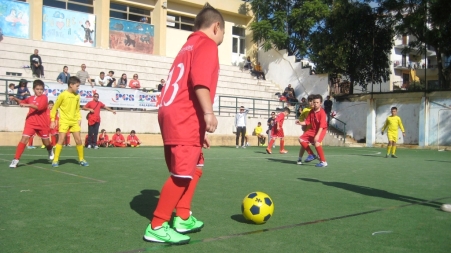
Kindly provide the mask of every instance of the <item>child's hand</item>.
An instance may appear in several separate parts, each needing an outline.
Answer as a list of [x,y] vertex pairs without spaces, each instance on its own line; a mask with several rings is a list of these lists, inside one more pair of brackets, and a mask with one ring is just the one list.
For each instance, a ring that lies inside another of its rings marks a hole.
[[297,125],[301,125],[299,120],[296,120],[295,123]]
[[53,129],[54,129],[56,124],[55,125],[55,121],[52,121],[50,124],[50,128]]
[[402,133],[403,137],[405,137],[405,132]]

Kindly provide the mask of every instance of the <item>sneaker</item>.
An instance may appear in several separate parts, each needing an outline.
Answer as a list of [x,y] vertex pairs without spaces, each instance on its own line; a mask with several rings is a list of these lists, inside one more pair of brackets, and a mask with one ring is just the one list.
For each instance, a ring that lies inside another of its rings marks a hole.
[[268,154],[272,154],[271,149],[267,148],[266,147],[266,151]]
[[276,146],[277,145],[273,145],[272,148],[275,148]]
[[189,243],[190,237],[182,234],[177,233],[174,229],[170,228],[167,222],[164,222],[160,228],[153,230],[150,223],[146,229],[143,239],[147,241],[154,242],[158,242],[174,244],[185,244]]
[[53,160],[54,158],[54,154],[53,149],[52,149],[48,151],[49,156],[49,160]]
[[13,159],[10,165],[9,164],[9,168],[16,168],[19,162],[19,160],[17,159]]
[[397,156],[393,154],[393,155],[390,156],[393,158],[399,158]]
[[196,232],[200,231],[204,224],[202,221],[197,220],[194,216],[190,215],[190,216],[187,220],[183,220],[183,219],[177,216],[174,218],[173,223],[174,230],[179,233],[183,234]]
[[327,167],[328,163],[327,165],[327,162],[321,162],[317,164],[316,163],[315,167]]
[[318,158],[317,157],[316,155],[308,155],[308,156],[305,160],[304,162],[310,162]]
[[42,145],[41,148],[42,149],[46,148],[45,145]]
[[86,160],[82,160],[79,162],[80,166],[84,166],[85,167],[89,166],[89,164]]
[[246,146],[249,146],[249,144],[250,143],[246,142]]
[[36,147],[32,146],[27,146],[27,149],[36,149]]
[[53,161],[52,163],[52,167],[59,167],[59,161]]
[[239,147],[237,144],[236,148],[238,149]]
[[302,162],[302,158],[299,158],[297,161],[298,166],[299,165],[300,165],[304,164]]
[[245,144],[244,146],[243,144],[242,148],[246,148]]
[[87,148],[90,149],[91,149],[91,145],[88,145]]
[[96,145],[95,147],[94,145],[94,149],[98,149],[100,148]]
[[446,212],[451,212],[451,204],[444,204],[441,206],[441,210],[442,210]]
[[389,158],[389,154],[386,154],[385,158]]
[[282,150],[281,149],[280,154],[287,154],[289,152],[286,150]]
[[71,147],[71,144],[66,144],[66,147]]

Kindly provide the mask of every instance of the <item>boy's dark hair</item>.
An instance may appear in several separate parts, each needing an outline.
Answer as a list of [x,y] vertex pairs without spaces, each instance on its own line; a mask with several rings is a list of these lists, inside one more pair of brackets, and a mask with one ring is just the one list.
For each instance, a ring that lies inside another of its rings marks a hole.
[[391,107],[391,110],[397,110],[397,107]]
[[135,130],[131,130],[131,134],[135,134],[136,133]]
[[15,86],[15,84],[14,83],[10,83],[8,86],[8,87]]
[[210,27],[213,23],[218,22],[220,23],[220,28],[224,30],[225,24],[224,19],[222,15],[219,11],[214,8],[207,2],[204,6],[203,8],[197,15],[194,22],[194,29],[192,30],[196,31]]
[[107,130],[103,129],[102,128],[101,132],[105,132]]
[[316,95],[311,95],[313,94],[309,95],[308,96],[307,98],[308,102],[313,101],[313,100],[315,96]]
[[74,84],[81,83],[81,82],[79,78],[75,76],[71,76],[68,81],[68,86],[71,86],[69,85]]
[[258,122],[258,124],[261,124],[261,122]]
[[316,94],[316,96],[315,94],[313,99],[320,99],[321,102],[323,102],[323,98],[320,94]]
[[104,71],[100,72],[100,76],[102,74],[106,74],[103,72]]
[[116,128],[116,132],[118,131],[122,131],[121,130],[120,128]]
[[287,112],[288,112],[289,115],[291,112],[289,108],[288,107],[284,107],[284,109],[283,110]]
[[33,81],[33,88],[34,90],[37,86],[41,86],[44,87],[44,82],[41,80],[37,79]]
[[111,71],[110,69],[109,73],[114,74],[114,71]]
[[49,100],[48,103],[49,104],[54,104],[54,101],[53,100]]
[[64,66],[63,69],[64,71],[64,68],[67,68],[67,66]]

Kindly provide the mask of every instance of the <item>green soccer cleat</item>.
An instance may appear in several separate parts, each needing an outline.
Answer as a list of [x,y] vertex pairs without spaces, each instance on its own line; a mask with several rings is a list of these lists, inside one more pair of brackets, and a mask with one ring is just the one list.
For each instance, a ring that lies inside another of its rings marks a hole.
[[175,230],[169,227],[168,222],[164,222],[160,228],[156,229],[157,230],[152,229],[151,225],[150,223],[146,229],[145,234],[143,238],[144,240],[152,242],[157,242],[175,244],[182,245],[180,244],[185,244],[189,243],[190,239],[190,237],[182,234],[177,233]]
[[80,166],[88,167],[89,165],[89,164],[86,160],[82,160],[79,162]]
[[204,224],[202,221],[197,220],[194,216],[190,215],[190,216],[187,220],[183,220],[183,219],[177,216],[174,218],[173,225],[175,231],[182,234],[191,233],[200,231]]

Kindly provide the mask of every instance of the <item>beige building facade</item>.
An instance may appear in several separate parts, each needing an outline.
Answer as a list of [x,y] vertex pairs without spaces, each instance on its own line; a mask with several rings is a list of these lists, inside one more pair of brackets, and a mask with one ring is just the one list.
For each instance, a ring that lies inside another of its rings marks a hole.
[[[87,0],[82,2],[73,0],[23,0],[30,4],[30,40],[42,40],[42,35],[43,7],[45,6],[89,13],[96,15],[96,48],[109,49],[109,27],[110,17],[123,19],[131,21],[139,21],[143,18],[147,18],[147,23],[154,25],[154,49],[153,54],[162,56],[175,57],[191,32],[196,14],[200,11],[207,1],[203,0]],[[209,0],[209,4],[221,12],[225,20],[225,35],[223,44],[219,48],[220,64],[235,65],[248,54],[253,45],[250,32],[247,28],[252,20],[252,16],[247,3],[240,0]]]

